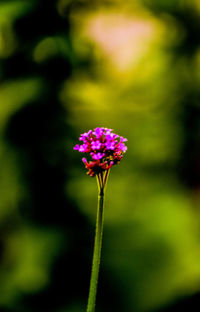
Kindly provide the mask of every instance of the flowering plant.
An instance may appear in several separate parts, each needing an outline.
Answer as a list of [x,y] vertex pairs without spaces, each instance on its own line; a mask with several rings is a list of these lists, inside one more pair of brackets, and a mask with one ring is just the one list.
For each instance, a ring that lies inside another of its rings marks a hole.
[[75,145],[74,149],[82,153],[88,154],[91,159],[88,161],[84,156],[82,160],[85,166],[88,171],[87,174],[92,177],[96,176],[99,190],[97,211],[96,228],[94,250],[93,257],[92,270],[89,293],[88,303],[87,308],[87,312],[94,312],[95,306],[100,261],[102,241],[103,229],[104,203],[104,192],[110,168],[114,165],[119,164],[123,156],[127,149],[126,143],[127,139],[112,132],[114,130],[102,127],[99,127],[82,134],[79,139],[82,143],[81,145],[79,144]]
[[86,158],[82,158],[82,160],[88,170],[88,174],[92,177],[109,169],[114,165],[118,164],[123,157],[123,153],[126,153],[127,148],[124,143],[128,140],[112,132],[114,130],[102,127],[94,129],[94,131],[90,130],[88,132],[81,134],[79,140],[84,142],[82,145],[75,145],[74,150],[77,150],[82,153],[86,153],[91,156],[92,160],[88,162]]

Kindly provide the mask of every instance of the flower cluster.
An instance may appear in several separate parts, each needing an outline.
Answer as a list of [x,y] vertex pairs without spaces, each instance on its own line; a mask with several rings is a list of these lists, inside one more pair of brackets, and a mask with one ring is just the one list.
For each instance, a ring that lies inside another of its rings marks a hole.
[[88,162],[86,158],[82,158],[82,160],[88,170],[87,174],[88,174],[92,177],[109,169],[114,165],[118,164],[123,157],[123,154],[127,151],[127,146],[123,143],[128,140],[112,132],[114,130],[102,127],[99,127],[95,129],[82,134],[79,139],[83,143],[80,145],[75,145],[74,149],[82,153],[86,153],[90,155],[92,160]]

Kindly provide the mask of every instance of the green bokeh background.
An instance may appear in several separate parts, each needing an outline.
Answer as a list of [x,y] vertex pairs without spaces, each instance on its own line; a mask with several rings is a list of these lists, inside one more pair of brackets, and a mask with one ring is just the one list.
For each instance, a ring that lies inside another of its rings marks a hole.
[[87,176],[79,153],[73,151],[73,147],[78,141],[79,134],[99,126],[109,127],[128,139],[128,150],[120,165],[112,168],[106,192],[105,223],[101,265],[96,312],[144,312],[193,311],[200,309],[200,214],[199,210],[200,188],[200,8],[199,0],[126,0],[109,0],[95,1],[79,0],[39,1],[39,0],[0,1],[0,310],[7,312],[77,312],[86,311],[93,247],[97,197],[96,180]]

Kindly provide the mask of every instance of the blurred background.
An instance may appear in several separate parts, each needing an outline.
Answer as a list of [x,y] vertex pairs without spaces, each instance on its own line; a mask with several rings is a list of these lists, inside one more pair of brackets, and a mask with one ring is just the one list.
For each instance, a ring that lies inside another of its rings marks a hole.
[[95,179],[88,177],[81,161],[81,155],[73,150],[73,146],[78,143],[79,134],[99,126],[109,127],[128,139],[128,150],[121,164],[112,169],[107,188],[103,247],[96,312],[151,312],[188,311],[198,311],[200,307],[200,107],[200,0],[60,0],[56,1],[32,0],[0,0],[0,312],[83,312],[86,308],[93,248],[97,197],[97,188]]

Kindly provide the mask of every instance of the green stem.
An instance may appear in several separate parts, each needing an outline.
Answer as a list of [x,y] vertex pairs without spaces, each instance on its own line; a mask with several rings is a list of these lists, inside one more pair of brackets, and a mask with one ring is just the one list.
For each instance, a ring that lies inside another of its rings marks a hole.
[[[104,188],[102,185],[100,188],[99,186],[98,203],[97,209],[96,228],[95,239],[94,248],[91,277],[90,284],[89,295],[88,299],[87,312],[94,312],[95,310],[95,305],[97,289],[98,278],[101,254],[102,241],[103,231],[104,208]],[[97,177],[97,182],[98,181],[99,177]]]

